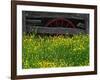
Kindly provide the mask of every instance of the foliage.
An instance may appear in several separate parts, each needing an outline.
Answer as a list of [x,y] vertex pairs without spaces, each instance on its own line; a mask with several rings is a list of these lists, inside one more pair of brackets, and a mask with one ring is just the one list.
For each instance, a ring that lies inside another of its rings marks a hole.
[[89,65],[89,35],[85,35],[79,34],[81,35],[75,35],[72,37],[65,36],[61,35],[57,36],[42,36],[34,34],[30,35],[30,36],[25,34],[23,35],[22,46],[22,64],[23,68],[27,69],[28,68],[40,68],[57,67],[61,67],[78,66],[85,66]]

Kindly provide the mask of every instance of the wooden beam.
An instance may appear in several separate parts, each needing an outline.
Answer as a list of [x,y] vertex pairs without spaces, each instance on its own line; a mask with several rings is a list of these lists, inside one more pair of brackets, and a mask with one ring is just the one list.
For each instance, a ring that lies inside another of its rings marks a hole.
[[43,33],[43,34],[47,33],[48,34],[68,34],[66,33],[71,34],[79,34],[80,33],[85,34],[86,31],[81,29],[74,28],[70,28],[56,27],[32,27],[34,28],[30,29],[29,33],[30,32]]

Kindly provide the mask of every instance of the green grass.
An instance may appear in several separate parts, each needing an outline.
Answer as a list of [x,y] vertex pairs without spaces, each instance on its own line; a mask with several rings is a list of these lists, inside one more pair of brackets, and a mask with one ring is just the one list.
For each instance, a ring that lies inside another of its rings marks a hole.
[[85,66],[89,65],[89,35],[74,35],[73,37],[63,36],[62,35],[56,36],[48,36],[40,37],[42,36],[37,36],[34,34],[30,36],[24,34],[23,36],[22,45],[22,66],[24,69],[35,68],[42,68],[59,67],[80,66]]

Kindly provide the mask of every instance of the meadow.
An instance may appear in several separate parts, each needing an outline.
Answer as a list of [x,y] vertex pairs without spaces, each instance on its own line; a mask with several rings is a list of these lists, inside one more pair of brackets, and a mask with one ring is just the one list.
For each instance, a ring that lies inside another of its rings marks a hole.
[[83,35],[81,34],[77,35],[73,35],[72,37],[60,35],[56,36],[42,36],[34,34],[28,35],[24,34],[23,36],[22,43],[22,66],[24,69],[37,68],[45,68],[62,67],[83,66],[88,66],[89,64],[89,35],[87,34]]

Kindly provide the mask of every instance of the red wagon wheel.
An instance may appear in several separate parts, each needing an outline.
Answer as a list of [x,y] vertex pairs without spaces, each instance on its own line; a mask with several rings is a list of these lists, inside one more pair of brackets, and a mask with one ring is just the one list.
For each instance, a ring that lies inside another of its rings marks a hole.
[[51,26],[59,27],[60,26],[70,28],[75,28],[75,26],[70,20],[62,18],[55,18],[57,19],[53,19],[47,22],[48,23],[44,26],[49,27],[53,27]]

